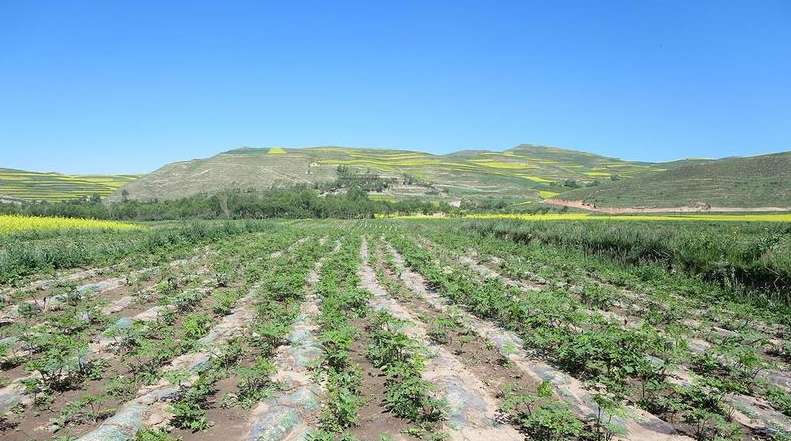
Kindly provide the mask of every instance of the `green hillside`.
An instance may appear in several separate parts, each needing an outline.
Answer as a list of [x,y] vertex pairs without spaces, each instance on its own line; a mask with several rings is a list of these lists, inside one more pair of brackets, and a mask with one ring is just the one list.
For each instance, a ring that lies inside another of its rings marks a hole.
[[30,201],[58,201],[90,196],[96,194],[104,197],[112,194],[119,188],[137,179],[138,175],[68,175],[56,173],[48,173],[32,172],[12,169],[0,168],[0,200],[13,201],[19,200]]
[[791,152],[780,153],[742,158],[729,158],[701,164],[689,164],[659,173],[646,174],[627,181],[611,182],[600,186],[576,190],[563,194],[560,199],[581,201],[601,207],[631,207],[664,208],[697,205],[709,205],[715,207],[791,207]]
[[[124,186],[129,198],[143,200],[175,198],[205,192],[209,193],[230,188],[257,189],[304,184],[332,190],[332,183],[342,178],[369,172],[388,182],[374,197],[397,199],[414,196],[436,200],[454,200],[497,197],[518,200],[547,198],[568,190],[569,186],[590,184],[595,181],[609,180],[615,175],[625,180],[644,173],[657,173],[666,169],[663,165],[614,159],[577,151],[531,145],[522,145],[503,152],[481,150],[463,151],[445,155],[435,155],[416,151],[349,148],[340,147],[235,149],[207,158],[169,164]],[[114,199],[120,198],[120,192],[115,192]]]

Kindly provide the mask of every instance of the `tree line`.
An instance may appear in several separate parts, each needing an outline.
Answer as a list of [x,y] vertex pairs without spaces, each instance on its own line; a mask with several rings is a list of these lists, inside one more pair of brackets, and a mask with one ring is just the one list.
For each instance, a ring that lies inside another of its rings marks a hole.
[[6,203],[0,204],[0,214],[21,214],[37,216],[52,216],[117,220],[153,221],[162,220],[207,219],[313,218],[370,218],[378,214],[430,214],[438,212],[451,212],[454,208],[445,203],[432,203],[414,198],[400,201],[374,200],[369,198],[366,191],[358,187],[351,187],[343,194],[321,196],[315,189],[299,186],[288,188],[271,189],[266,191],[240,190],[225,191],[215,194],[202,194],[175,199],[146,201],[126,200],[108,203],[98,198],[90,198],[57,202]]

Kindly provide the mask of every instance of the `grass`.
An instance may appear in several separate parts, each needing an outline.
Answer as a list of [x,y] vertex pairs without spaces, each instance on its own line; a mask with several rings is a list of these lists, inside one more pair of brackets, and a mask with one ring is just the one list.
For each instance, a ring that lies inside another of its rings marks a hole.
[[[674,221],[655,222],[638,220],[632,222],[569,220],[550,222],[535,222],[530,220],[492,219],[458,222],[481,234],[502,237],[520,244],[538,244],[582,251],[599,257],[608,256],[616,260],[639,266],[657,262],[674,271],[684,271],[708,281],[714,281],[727,288],[743,287],[762,296],[767,295],[791,301],[788,295],[791,284],[791,229],[788,222],[765,222],[724,220],[716,215],[711,218],[692,222]],[[456,221],[449,221],[445,228],[456,225]]]
[[[562,198],[568,200],[583,200],[601,207],[637,207],[662,208],[701,204],[708,204],[715,207],[791,207],[791,152],[744,158],[733,158],[713,162],[695,163],[676,168],[639,175],[632,180],[609,182],[596,187],[579,189],[563,194]],[[618,175],[624,176],[619,170]]]
[[100,220],[48,217],[37,217],[14,215],[0,215],[0,235],[20,233],[61,230],[109,230],[118,231],[140,229],[144,227],[134,224],[122,222]]

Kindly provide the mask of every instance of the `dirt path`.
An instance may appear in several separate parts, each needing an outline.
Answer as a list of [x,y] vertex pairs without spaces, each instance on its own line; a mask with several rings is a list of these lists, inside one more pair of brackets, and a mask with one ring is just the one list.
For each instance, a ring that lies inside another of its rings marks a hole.
[[374,271],[367,263],[368,253],[368,244],[364,237],[361,249],[363,262],[360,277],[360,286],[373,294],[372,307],[385,310],[394,316],[411,324],[403,330],[407,335],[429,349],[430,353],[424,374],[424,379],[436,385],[438,396],[445,399],[449,404],[450,416],[445,428],[451,439],[467,441],[515,440],[521,440],[525,438],[512,426],[498,422],[497,415],[499,405],[498,401],[485,385],[483,381],[467,369],[461,361],[444,348],[433,344],[427,335],[425,327],[405,308],[391,298],[377,281]]

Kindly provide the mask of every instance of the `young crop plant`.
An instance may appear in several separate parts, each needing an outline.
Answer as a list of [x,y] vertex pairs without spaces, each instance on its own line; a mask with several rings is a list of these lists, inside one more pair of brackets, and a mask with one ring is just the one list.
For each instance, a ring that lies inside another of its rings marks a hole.
[[15,367],[25,362],[26,354],[13,342],[7,342],[3,343],[0,343],[0,370],[7,370]]
[[91,424],[109,417],[113,413],[113,409],[104,407],[104,397],[92,395],[87,395],[78,400],[67,403],[60,411],[60,417],[52,423],[59,428],[63,428],[72,425]]
[[452,341],[450,334],[450,330],[458,327],[461,325],[455,317],[449,316],[441,316],[434,319],[433,325],[427,330],[427,334],[430,339],[437,344],[446,345],[450,344]]
[[70,336],[52,335],[47,337],[51,342],[51,346],[25,365],[26,372],[38,372],[40,376],[38,388],[46,392],[55,392],[69,390],[80,387],[86,379],[95,374],[93,363],[85,360],[87,342]]
[[322,268],[321,277],[315,288],[316,292],[321,298],[319,323],[320,327],[319,339],[324,349],[319,368],[322,376],[326,379],[327,396],[325,409],[320,415],[319,430],[312,439],[347,439],[343,433],[358,423],[358,412],[363,404],[360,395],[361,374],[349,360],[349,353],[358,330],[348,322],[350,318],[357,318],[367,313],[366,299],[369,293],[356,289],[356,273],[358,264],[355,252],[359,246],[359,241],[347,240],[339,251],[331,256]]
[[237,400],[242,408],[247,409],[252,407],[262,399],[269,396],[272,383],[270,377],[276,370],[270,359],[263,356],[257,356],[251,367],[245,367],[241,366],[236,369],[236,373],[239,378],[238,386],[239,392]]
[[207,397],[213,394],[215,391],[211,377],[211,373],[203,371],[197,380],[192,385],[177,396],[175,400],[171,403],[170,409],[173,415],[170,422],[175,427],[195,431],[205,430],[210,427],[205,411]]
[[568,406],[551,398],[552,394],[551,386],[542,384],[539,388],[536,395],[524,394],[506,391],[501,410],[518,427],[526,433],[530,434],[530,439],[538,441],[557,441],[573,439],[581,439],[586,432],[585,427],[571,412]]
[[432,385],[421,377],[424,370],[424,358],[418,344],[399,330],[403,325],[387,312],[379,311],[373,317],[370,328],[371,340],[368,350],[368,358],[387,375],[387,389],[385,400],[389,409],[401,417],[421,425],[430,425],[444,419],[444,403],[440,400],[431,397]]
[[212,312],[218,316],[224,316],[230,314],[233,308],[244,293],[243,289],[237,288],[220,288],[212,293],[211,297],[213,302],[212,307]]
[[212,323],[212,319],[207,313],[201,313],[199,314],[191,315],[186,318],[182,324],[184,335],[187,339],[194,340],[198,339],[206,335],[210,328]]

